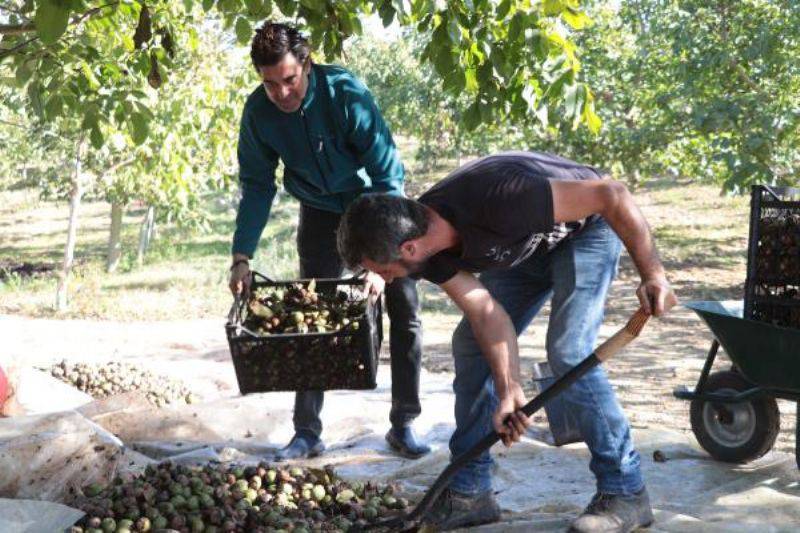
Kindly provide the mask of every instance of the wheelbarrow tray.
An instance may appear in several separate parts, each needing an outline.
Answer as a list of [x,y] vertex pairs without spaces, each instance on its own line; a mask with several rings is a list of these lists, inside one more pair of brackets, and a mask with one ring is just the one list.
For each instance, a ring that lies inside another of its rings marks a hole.
[[699,301],[686,303],[685,306],[695,311],[708,326],[735,365],[744,376],[756,385],[768,389],[775,389],[792,393],[800,393],[800,330],[778,326],[763,322],[743,318],[743,301]]

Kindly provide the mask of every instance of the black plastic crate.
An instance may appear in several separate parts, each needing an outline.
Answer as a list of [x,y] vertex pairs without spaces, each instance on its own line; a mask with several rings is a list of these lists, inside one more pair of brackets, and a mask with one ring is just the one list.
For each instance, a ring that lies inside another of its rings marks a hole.
[[[241,394],[260,392],[319,390],[362,390],[375,388],[379,353],[383,335],[382,326],[381,299],[366,299],[364,314],[339,331],[323,332],[259,334],[243,326],[248,312],[247,301],[237,299],[230,312],[226,332]],[[364,280],[355,278],[341,279],[315,279],[316,291],[322,293],[327,291],[344,293],[350,301],[363,300]],[[287,288],[298,283],[306,285],[312,280],[274,281],[254,271],[251,292],[263,287]]]
[[757,186],[752,187],[747,269],[744,302],[744,317],[771,323],[779,326],[800,328],[800,188]]

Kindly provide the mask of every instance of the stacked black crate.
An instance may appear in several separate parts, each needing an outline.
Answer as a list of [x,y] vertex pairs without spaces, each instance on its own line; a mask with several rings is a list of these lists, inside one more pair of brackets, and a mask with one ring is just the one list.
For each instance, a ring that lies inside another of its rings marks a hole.
[[747,277],[745,285],[744,317],[785,327],[800,328],[800,189],[784,187],[772,187],[759,185],[752,188],[751,201],[750,230],[748,252]]

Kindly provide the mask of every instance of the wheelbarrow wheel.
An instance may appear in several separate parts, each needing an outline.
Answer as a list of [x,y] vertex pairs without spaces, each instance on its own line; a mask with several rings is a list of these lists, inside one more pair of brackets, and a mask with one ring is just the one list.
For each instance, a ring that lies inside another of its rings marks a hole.
[[[771,449],[779,432],[779,411],[776,398],[765,396],[742,402],[724,404],[701,400],[692,400],[690,409],[692,429],[700,445],[713,457],[718,460],[733,463],[745,463],[761,457]],[[755,386],[737,372],[723,371],[709,375],[703,392],[734,395],[750,389]]]

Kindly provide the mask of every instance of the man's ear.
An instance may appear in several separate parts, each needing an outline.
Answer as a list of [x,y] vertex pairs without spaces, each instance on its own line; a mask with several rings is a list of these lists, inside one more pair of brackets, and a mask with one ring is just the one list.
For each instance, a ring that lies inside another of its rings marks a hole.
[[421,257],[421,250],[418,239],[412,239],[404,242],[400,245],[400,254],[402,259],[408,261],[418,261]]

